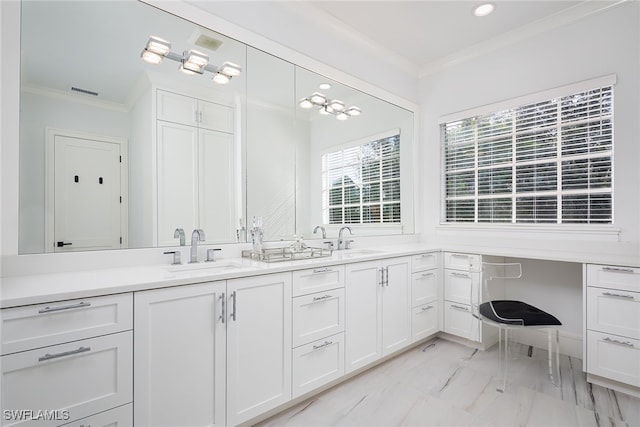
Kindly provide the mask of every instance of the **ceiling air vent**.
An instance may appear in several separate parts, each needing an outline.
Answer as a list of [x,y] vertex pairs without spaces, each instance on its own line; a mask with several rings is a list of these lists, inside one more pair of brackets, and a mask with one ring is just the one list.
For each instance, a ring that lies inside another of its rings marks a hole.
[[193,40],[193,44],[208,50],[212,51],[216,51],[224,42],[209,35],[198,32],[192,36]]

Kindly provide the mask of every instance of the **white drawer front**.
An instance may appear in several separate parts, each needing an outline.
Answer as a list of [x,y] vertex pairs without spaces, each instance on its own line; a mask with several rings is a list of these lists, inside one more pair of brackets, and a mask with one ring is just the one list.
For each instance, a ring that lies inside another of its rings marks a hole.
[[439,269],[430,270],[414,273],[412,275],[412,307],[416,307],[438,299],[440,278],[439,277]]
[[440,264],[439,260],[440,256],[439,252],[433,252],[431,253],[426,253],[412,256],[412,271],[415,272],[437,268],[438,268]]
[[467,305],[457,303],[445,302],[444,305],[444,321],[445,325],[444,330],[447,333],[475,341],[479,341],[479,321],[472,316],[471,311],[471,307]]
[[[42,409],[68,411],[71,420],[76,420],[132,401],[132,377],[133,373],[132,350],[133,331],[129,331],[70,343],[2,356],[2,408],[7,410],[22,409]],[[21,422],[3,420],[3,425],[39,426],[63,424],[59,421],[51,424],[40,421]]]
[[340,333],[326,338],[297,348],[293,350],[293,397],[295,398],[304,394],[340,377],[344,374],[344,333]]
[[345,297],[344,288],[341,288],[319,293],[293,298],[293,347],[295,347],[344,331],[344,305]]
[[302,270],[293,272],[293,295],[294,297],[337,288],[344,287],[344,277],[345,273],[344,266],[334,266],[330,267],[321,267],[313,269]]
[[83,419],[69,423],[64,425],[64,427],[129,427],[133,426],[133,404],[127,404]]
[[587,265],[587,285],[601,287],[640,292],[640,268],[636,268],[596,265]]
[[618,290],[605,289],[593,287],[587,287],[587,328],[591,330],[614,334],[637,339],[640,339],[640,293]]
[[587,372],[596,375],[604,377],[635,386],[640,386],[640,341],[614,335],[610,335],[592,331],[587,331]]
[[132,294],[124,294],[35,305],[5,309],[0,312],[2,326],[2,355],[101,335],[133,329],[133,305]]
[[444,275],[444,299],[448,301],[458,302],[464,304],[470,304],[472,299],[476,303],[478,296],[480,277],[480,273],[465,272],[453,270],[445,270]]
[[437,302],[432,302],[412,309],[412,341],[415,342],[438,332],[439,331],[438,318],[438,307]]
[[481,257],[478,255],[458,253],[444,252],[444,268],[448,268],[453,269],[469,271],[481,271]]

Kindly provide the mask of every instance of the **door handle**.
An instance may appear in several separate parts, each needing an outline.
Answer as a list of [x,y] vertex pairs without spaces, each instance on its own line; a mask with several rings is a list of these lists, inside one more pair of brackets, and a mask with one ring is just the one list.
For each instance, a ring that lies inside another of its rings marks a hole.
[[71,245],[73,244],[70,242],[69,242],[58,241],[57,243],[57,247],[61,247]]

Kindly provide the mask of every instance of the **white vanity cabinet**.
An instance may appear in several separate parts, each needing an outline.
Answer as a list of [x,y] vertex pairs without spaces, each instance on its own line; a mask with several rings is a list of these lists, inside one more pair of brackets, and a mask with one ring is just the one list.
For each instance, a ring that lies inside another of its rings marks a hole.
[[439,252],[433,252],[412,256],[411,293],[411,303],[412,319],[411,323],[412,331],[412,341],[416,342],[440,331],[441,295],[441,279],[440,256]]
[[226,333],[225,302],[226,281],[215,282],[144,291],[135,293],[135,360],[135,426],[174,426],[179,425],[202,426],[225,425],[226,361]]
[[228,280],[227,285],[227,420],[227,425],[236,425],[252,418],[289,401],[292,395],[291,391],[292,307],[292,284],[291,273],[279,273],[253,277]]
[[[49,426],[65,424],[131,403],[133,399],[133,353],[132,294],[115,295],[3,309],[0,313],[3,327],[2,342],[2,425],[39,426]],[[114,417],[122,425],[132,425],[131,413],[124,412]],[[37,414],[45,410],[48,414]]]
[[207,241],[222,242],[236,242],[237,216],[235,210],[235,185],[236,167],[235,142],[233,130],[234,115],[231,107],[163,90],[156,89],[156,98],[157,201],[158,207],[157,239],[159,245],[175,245],[177,240],[174,236],[175,228],[183,228],[187,233],[196,228],[204,229]]
[[344,372],[344,337],[345,311],[344,266],[331,266],[297,271],[293,273],[293,337],[292,362],[293,398],[297,397],[342,376]]
[[374,361],[407,346],[411,343],[411,293],[410,289],[411,257],[400,257],[386,260],[354,263],[346,266],[346,285],[345,371],[350,372],[365,366]]
[[[615,388],[617,384],[622,384],[624,390],[640,396],[640,333],[640,268],[597,265],[587,265],[584,283],[586,329],[585,338],[585,351],[586,369],[589,381]],[[626,386],[636,387],[633,391],[625,389]],[[612,380],[612,384],[602,382]]]

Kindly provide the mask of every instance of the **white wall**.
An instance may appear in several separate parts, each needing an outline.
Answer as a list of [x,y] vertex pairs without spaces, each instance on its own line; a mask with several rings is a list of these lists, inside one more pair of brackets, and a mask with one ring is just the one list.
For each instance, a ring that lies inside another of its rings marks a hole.
[[[488,53],[448,67],[422,78],[420,82],[421,127],[420,150],[420,181],[422,199],[424,240],[457,242],[484,245],[488,238],[494,246],[526,247],[535,244],[540,250],[555,249],[559,245],[571,246],[570,241],[576,241],[573,248],[582,251],[591,251],[614,250],[626,255],[639,256],[638,245],[640,233],[640,179],[639,108],[640,2],[630,2]],[[502,233],[494,227],[487,233],[466,229],[439,227],[439,199],[441,194],[439,117],[449,114],[609,74],[616,74],[619,82],[615,85],[614,198],[614,228],[619,230],[619,240],[615,234],[559,233],[553,231],[545,233]]]

